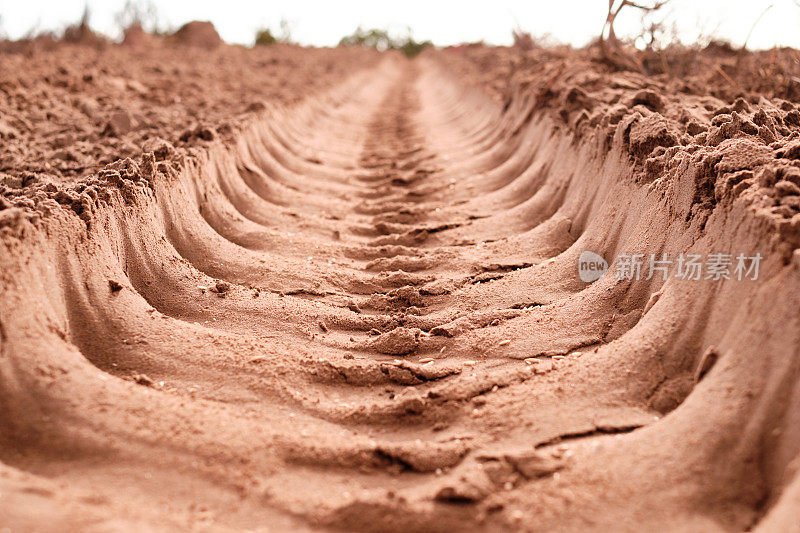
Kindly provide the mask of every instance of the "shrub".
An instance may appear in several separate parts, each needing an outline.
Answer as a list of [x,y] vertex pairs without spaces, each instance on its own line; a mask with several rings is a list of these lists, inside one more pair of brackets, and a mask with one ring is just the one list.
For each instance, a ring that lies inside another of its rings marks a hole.
[[279,30],[275,33],[270,27],[265,27],[257,30],[254,43],[257,46],[269,46],[278,43],[286,43],[291,42],[291,25],[286,19],[282,19],[280,23]]
[[388,30],[375,28],[367,30],[359,26],[353,34],[343,37],[338,44],[341,46],[359,46],[376,49],[380,51],[390,50],[391,49],[400,51],[408,57],[413,57],[419,54],[427,47],[433,44],[429,41],[417,41],[412,36],[410,28],[407,28],[406,34],[401,36],[392,36]]

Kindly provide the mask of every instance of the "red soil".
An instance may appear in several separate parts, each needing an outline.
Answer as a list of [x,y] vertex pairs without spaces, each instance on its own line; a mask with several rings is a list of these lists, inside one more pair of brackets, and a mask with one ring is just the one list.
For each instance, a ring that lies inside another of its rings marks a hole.
[[[725,72],[724,86],[705,71],[693,78],[613,72],[585,51],[464,47],[428,52],[414,60],[356,49],[304,49],[283,45],[251,50],[221,45],[205,26],[191,26],[182,37],[98,47],[30,44],[0,56],[0,530],[342,530],[379,531],[580,530],[783,531],[797,529],[800,498],[800,115],[789,85],[738,82],[770,58],[750,54],[734,73],[731,59],[708,51],[697,59]],[[629,254],[762,254],[758,280],[616,279],[614,257]],[[585,249],[609,259],[611,270],[591,284],[581,281],[576,264]]]

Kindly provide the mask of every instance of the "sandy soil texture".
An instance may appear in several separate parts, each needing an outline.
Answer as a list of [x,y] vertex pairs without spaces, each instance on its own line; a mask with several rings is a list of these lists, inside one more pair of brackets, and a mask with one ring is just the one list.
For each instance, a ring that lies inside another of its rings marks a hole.
[[[583,51],[462,47],[426,52],[414,59],[356,49],[305,49],[283,45],[253,50],[222,45],[202,27],[161,43],[131,34],[124,45],[19,45],[0,54],[0,530],[23,531],[798,531],[800,497],[800,117],[791,80],[729,75],[718,65],[737,60],[708,50],[695,77],[614,72]],[[665,257],[730,255],[729,279],[613,275],[629,254]],[[588,284],[579,278],[579,256],[590,250],[611,263],[607,274]],[[736,279],[737,255],[761,257],[757,279]],[[766,65],[769,57],[752,55],[747,65]]]

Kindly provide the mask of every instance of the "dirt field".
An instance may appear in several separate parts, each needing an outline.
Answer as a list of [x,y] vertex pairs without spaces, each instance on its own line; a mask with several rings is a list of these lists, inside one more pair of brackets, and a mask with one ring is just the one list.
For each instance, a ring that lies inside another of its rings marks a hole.
[[[125,44],[7,43],[0,62],[0,531],[800,531],[800,115],[796,83],[783,69],[799,55],[789,50],[739,56],[723,48],[663,62],[662,74],[615,72],[586,50],[461,47],[427,51],[416,58],[359,49],[305,49],[284,44],[250,50],[223,44],[201,24],[164,41],[131,34]],[[588,250],[609,262],[604,276],[586,283],[579,257]],[[690,256],[702,259],[699,280],[681,271]],[[641,255],[641,270],[624,273],[626,261]],[[652,270],[651,253],[667,270]]]

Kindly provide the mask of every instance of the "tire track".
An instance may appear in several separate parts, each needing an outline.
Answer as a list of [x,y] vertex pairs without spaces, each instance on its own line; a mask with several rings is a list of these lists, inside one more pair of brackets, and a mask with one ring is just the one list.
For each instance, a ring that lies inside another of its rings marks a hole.
[[[502,108],[480,92],[460,84],[434,56],[410,62],[393,57],[355,75],[327,93],[293,107],[263,110],[231,143],[217,143],[175,173],[142,188],[134,206],[117,199],[94,215],[88,240],[75,217],[58,219],[67,246],[54,246],[41,234],[20,260],[37,267],[19,270],[17,286],[26,287],[25,300],[47,302],[35,324],[5,314],[2,322],[4,427],[11,428],[0,439],[3,463],[22,472],[58,479],[84,498],[96,496],[93,487],[116,487],[117,494],[102,494],[104,514],[129,516],[145,500],[153,511],[148,523],[174,507],[186,526],[200,505],[212,514],[212,524],[236,529],[273,521],[286,528],[327,527],[356,530],[518,529],[515,509],[527,501],[547,525],[588,516],[606,501],[606,475],[621,495],[637,487],[618,477],[629,467],[664,491],[671,485],[655,454],[632,462],[631,456],[658,439],[664,416],[681,404],[697,384],[692,378],[720,297],[713,289],[699,291],[669,282],[616,282],[609,275],[588,286],[575,275],[576,258],[584,248],[610,253],[636,241],[664,251],[690,246],[682,220],[647,188],[633,188],[617,151],[602,159],[559,129],[523,94]],[[581,498],[589,504],[583,515],[573,504]]]

